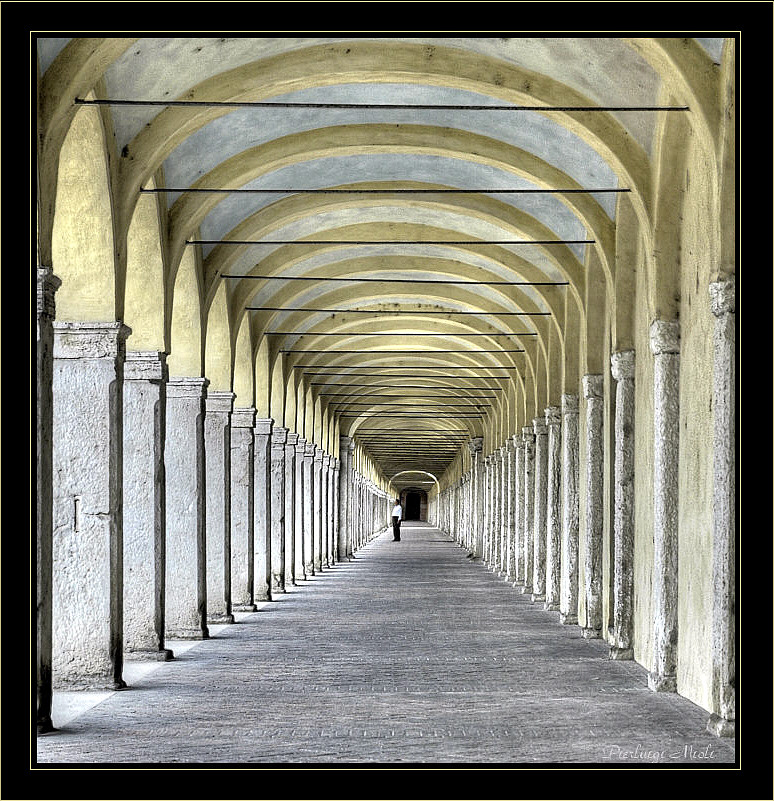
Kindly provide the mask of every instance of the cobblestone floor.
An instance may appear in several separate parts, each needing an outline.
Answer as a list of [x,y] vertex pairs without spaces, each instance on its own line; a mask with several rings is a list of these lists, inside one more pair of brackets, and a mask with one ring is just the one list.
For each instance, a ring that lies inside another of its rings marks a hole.
[[576,626],[560,626],[557,614],[542,610],[431,526],[404,524],[400,543],[387,532],[357,552],[357,558],[322,572],[230,626],[215,627],[209,641],[170,644],[177,658],[168,663],[127,664],[128,690],[95,696],[86,704],[63,694],[54,698],[54,723],[59,730],[37,738],[37,764],[51,763],[382,764],[504,765],[546,763],[645,765],[687,763],[705,766],[734,762],[734,743],[706,733],[707,713],[683,697],[648,691],[646,670],[636,663],[609,661],[604,643],[582,639]]

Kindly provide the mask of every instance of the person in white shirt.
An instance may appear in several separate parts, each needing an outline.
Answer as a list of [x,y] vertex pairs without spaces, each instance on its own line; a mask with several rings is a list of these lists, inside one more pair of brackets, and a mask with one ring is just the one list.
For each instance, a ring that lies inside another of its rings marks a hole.
[[400,525],[402,517],[402,508],[400,504],[400,498],[395,498],[395,504],[392,511],[392,520],[394,541],[400,541]]

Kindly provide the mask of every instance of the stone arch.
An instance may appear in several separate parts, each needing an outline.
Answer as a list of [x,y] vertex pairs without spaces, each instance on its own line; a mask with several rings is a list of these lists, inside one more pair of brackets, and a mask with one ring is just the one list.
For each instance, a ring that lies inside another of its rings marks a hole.
[[277,354],[274,359],[274,363],[271,371],[270,394],[270,415],[274,420],[276,426],[288,426],[285,414],[285,382],[282,354]]
[[237,330],[236,339],[233,350],[234,354],[233,379],[233,390],[236,396],[233,406],[245,408],[253,407],[255,403],[254,373],[251,338],[249,320],[245,318]]
[[231,391],[233,383],[232,372],[232,342],[226,298],[226,288],[222,286],[211,303],[207,312],[204,361],[205,369],[204,375],[210,380],[209,390],[222,392]]
[[271,417],[270,398],[270,390],[269,347],[268,338],[264,337],[260,339],[255,357],[254,368],[255,403],[258,418],[267,419]]

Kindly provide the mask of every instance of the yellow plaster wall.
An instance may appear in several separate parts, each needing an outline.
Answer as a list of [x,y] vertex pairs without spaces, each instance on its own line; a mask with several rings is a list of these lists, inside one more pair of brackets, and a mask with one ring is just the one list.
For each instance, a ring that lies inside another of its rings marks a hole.
[[231,340],[227,309],[225,283],[221,282],[209,310],[207,324],[205,350],[205,374],[210,382],[208,391],[230,391],[232,386],[231,367]]
[[170,343],[170,353],[167,360],[170,376],[202,376],[201,336],[201,324],[199,290],[196,274],[195,255],[192,248],[187,248],[178,268],[173,295]]
[[52,260],[54,273],[61,279],[62,284],[56,295],[56,319],[70,321],[109,322],[117,319],[116,308],[115,257],[113,234],[112,209],[102,125],[98,109],[82,107],[75,115],[60,152],[55,212],[52,235]]
[[234,407],[248,408],[254,405],[253,377],[252,353],[251,348],[248,317],[244,316],[236,339],[235,348],[233,390],[236,396],[234,403]]

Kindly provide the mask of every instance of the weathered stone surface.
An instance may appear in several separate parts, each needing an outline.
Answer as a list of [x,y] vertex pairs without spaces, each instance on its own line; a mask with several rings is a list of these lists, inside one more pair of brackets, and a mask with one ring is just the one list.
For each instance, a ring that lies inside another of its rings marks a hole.
[[582,631],[583,636],[589,638],[601,638],[602,620],[602,562],[604,458],[603,425],[603,377],[599,375],[585,375],[582,380],[584,397],[586,401],[586,483],[585,488],[586,508],[585,551],[585,579],[586,621]]
[[166,420],[166,355],[162,352],[141,352],[127,351],[124,368],[123,427],[123,559],[124,652],[126,657],[170,658],[173,654],[165,648],[166,490],[164,455]]
[[95,689],[123,687],[123,627],[122,606],[123,589],[122,470],[123,438],[122,433],[123,367],[126,338],[131,331],[121,323],[79,323],[53,322],[53,459],[52,534],[53,604],[52,663],[53,685]]
[[522,427],[522,438],[524,449],[524,467],[523,471],[524,481],[523,535],[524,559],[524,582],[521,588],[521,593],[532,594],[533,582],[534,559],[533,555],[534,543],[533,537],[534,515],[534,433],[532,427]]
[[305,559],[306,538],[305,531],[305,486],[304,482],[306,439],[299,436],[296,445],[294,480],[294,497],[295,507],[294,511],[295,529],[294,547],[295,561],[295,574],[297,580],[306,580]]
[[285,543],[285,452],[288,429],[276,425],[272,431],[271,442],[270,486],[271,500],[271,593],[285,592],[285,564],[286,560]]
[[634,571],[634,460],[635,438],[634,401],[635,356],[634,351],[628,350],[611,354],[611,371],[616,383],[614,463],[613,576],[613,625],[610,655],[612,659],[633,659]]
[[545,418],[548,431],[546,530],[546,591],[545,608],[550,611],[560,611],[561,537],[562,520],[561,509],[561,407],[552,406],[545,409]]
[[574,626],[578,621],[578,571],[579,549],[579,510],[578,481],[579,477],[578,428],[579,406],[577,394],[562,394],[562,546],[560,600],[560,623]]
[[650,326],[650,345],[654,360],[654,560],[653,580],[654,669],[649,676],[649,686],[656,692],[676,692],[677,627],[677,597],[678,567],[677,563],[678,509],[679,405],[679,322],[656,320]]
[[535,436],[534,478],[533,557],[533,582],[532,603],[545,601],[546,555],[547,523],[547,468],[548,430],[543,419],[536,417],[533,421],[533,429]]
[[209,623],[233,623],[231,592],[230,553],[231,541],[231,460],[230,419],[235,394],[230,392],[208,390],[205,400],[205,416],[204,425],[206,485],[207,492],[206,507],[207,618]]
[[295,541],[295,494],[296,448],[299,434],[289,431],[286,438],[284,465],[285,469],[284,482],[284,538],[285,560],[285,587],[295,584],[296,566]]
[[708,722],[708,730],[719,736],[732,737],[735,733],[736,635],[735,527],[736,493],[736,405],[735,278],[731,275],[728,279],[710,284],[711,306],[715,320],[713,338],[713,589],[712,632],[713,712]]
[[170,377],[167,386],[167,418],[165,452],[167,523],[165,616],[167,637],[177,639],[195,639],[209,636],[206,620],[205,502],[206,494],[204,441],[204,400],[208,383],[208,379],[195,377]]
[[254,435],[256,412],[254,407],[235,407],[231,416],[231,502],[230,571],[231,602],[233,611],[256,611],[254,596]]
[[315,575],[314,552],[314,484],[313,474],[315,447],[314,443],[307,441],[304,456],[304,464],[303,479],[304,489],[303,493],[304,499],[304,570],[307,576]]
[[47,266],[37,268],[37,317],[36,392],[37,398],[36,485],[37,537],[36,549],[37,631],[36,645],[37,667],[37,733],[48,733],[54,727],[51,720],[52,686],[52,595],[53,585],[52,562],[53,446],[53,320],[55,316],[55,292],[62,283]]
[[271,524],[272,505],[271,498],[271,433],[274,421],[270,418],[258,418],[255,423],[254,436],[254,572],[254,598],[256,602],[271,600],[271,563],[272,557]]

